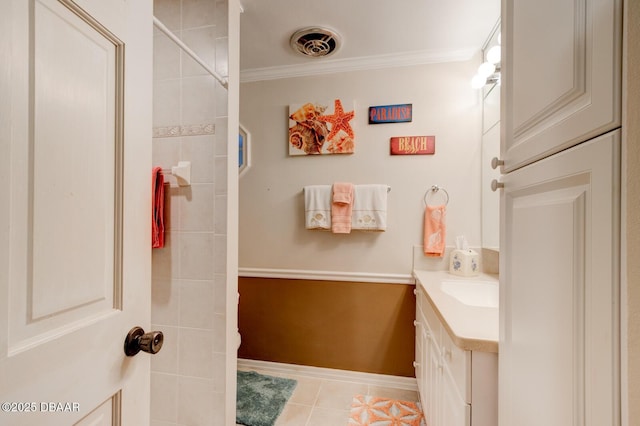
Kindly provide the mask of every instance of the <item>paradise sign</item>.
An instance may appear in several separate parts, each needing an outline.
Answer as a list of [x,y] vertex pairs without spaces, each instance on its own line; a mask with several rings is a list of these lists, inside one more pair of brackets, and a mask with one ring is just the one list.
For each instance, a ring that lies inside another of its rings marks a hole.
[[408,122],[412,122],[412,104],[399,104],[395,105],[375,106],[369,107],[369,124],[391,123]]

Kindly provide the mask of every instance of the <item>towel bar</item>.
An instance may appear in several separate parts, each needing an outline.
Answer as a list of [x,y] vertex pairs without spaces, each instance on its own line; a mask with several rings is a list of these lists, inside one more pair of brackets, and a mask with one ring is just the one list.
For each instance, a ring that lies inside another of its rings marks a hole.
[[[390,192],[391,191],[391,187],[389,186],[387,186],[387,192]],[[304,189],[303,187],[303,191],[304,193]]]
[[190,186],[191,172],[191,161],[179,161],[177,166],[174,166],[169,169],[162,169],[162,173],[165,175],[173,175],[176,179],[179,186]]
[[443,204],[447,205],[449,201],[449,195],[447,191],[442,187],[438,185],[432,185],[430,189],[425,193],[424,200],[425,205],[429,205],[427,201],[427,199],[430,193],[436,193],[440,191],[443,191],[446,197],[445,203]]

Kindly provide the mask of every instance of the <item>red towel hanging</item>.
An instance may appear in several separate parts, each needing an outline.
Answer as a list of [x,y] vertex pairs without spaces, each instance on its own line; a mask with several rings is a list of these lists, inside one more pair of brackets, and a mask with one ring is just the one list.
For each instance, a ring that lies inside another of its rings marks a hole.
[[154,167],[152,176],[153,200],[152,225],[152,248],[160,248],[164,247],[164,178],[161,167]]

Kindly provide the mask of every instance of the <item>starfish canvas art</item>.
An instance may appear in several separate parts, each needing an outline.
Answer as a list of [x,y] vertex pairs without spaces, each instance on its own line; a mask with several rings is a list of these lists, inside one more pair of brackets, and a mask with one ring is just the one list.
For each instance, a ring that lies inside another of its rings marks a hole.
[[352,107],[349,111],[345,111],[343,103],[340,99],[336,99],[332,102],[308,102],[304,104],[289,105],[289,154],[293,156],[304,155],[331,154],[349,154],[354,152],[355,144],[355,137],[351,122],[354,118],[355,112]]

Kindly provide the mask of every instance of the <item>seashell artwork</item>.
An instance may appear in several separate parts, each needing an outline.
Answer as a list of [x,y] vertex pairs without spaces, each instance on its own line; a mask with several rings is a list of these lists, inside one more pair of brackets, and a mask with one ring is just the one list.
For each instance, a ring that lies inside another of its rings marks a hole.
[[332,102],[310,102],[303,104],[289,105],[289,155],[293,156],[325,154],[349,154],[354,152],[354,133],[350,123],[354,116],[354,109],[345,112],[341,99],[336,99]]

